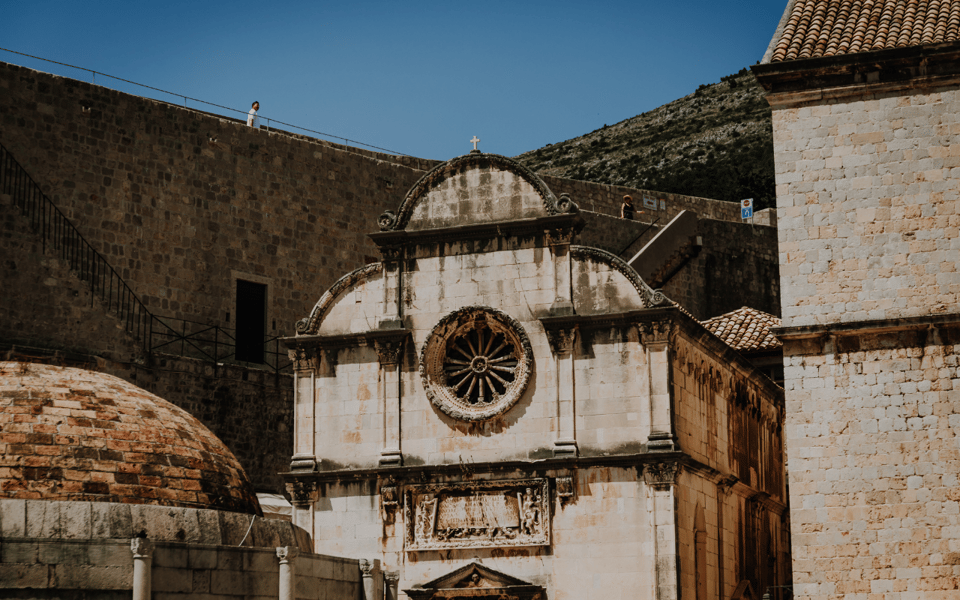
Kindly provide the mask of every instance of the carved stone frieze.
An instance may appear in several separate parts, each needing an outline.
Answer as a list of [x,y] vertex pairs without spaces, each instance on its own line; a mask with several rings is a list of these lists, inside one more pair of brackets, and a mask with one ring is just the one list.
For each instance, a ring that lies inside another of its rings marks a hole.
[[671,321],[651,321],[638,323],[637,326],[643,345],[668,343],[673,329]]
[[655,462],[644,465],[643,470],[643,476],[646,484],[658,490],[665,490],[676,484],[677,479],[681,471],[682,467],[680,463],[676,461],[666,461],[662,462]]
[[523,480],[477,481],[458,483],[412,485],[405,488],[405,520],[406,524],[405,547],[407,551],[437,550],[457,548],[532,546],[550,545],[550,509],[548,479],[527,479]]
[[525,391],[533,369],[533,353],[529,339],[520,323],[502,311],[482,306],[468,306],[449,314],[435,326],[423,347],[420,359],[420,374],[426,394],[437,408],[453,418],[466,421],[484,421],[500,415],[509,410]]
[[312,505],[317,500],[318,485],[313,481],[305,481],[297,480],[286,483],[286,488],[291,497],[291,502],[295,507],[306,508]]

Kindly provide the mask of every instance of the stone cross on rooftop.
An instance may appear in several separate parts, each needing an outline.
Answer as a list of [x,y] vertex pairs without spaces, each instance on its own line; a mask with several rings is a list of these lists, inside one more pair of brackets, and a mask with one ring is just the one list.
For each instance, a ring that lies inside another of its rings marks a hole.
[[475,136],[472,137],[474,138],[469,141],[474,144],[473,152],[477,152],[478,150],[477,145],[481,140]]

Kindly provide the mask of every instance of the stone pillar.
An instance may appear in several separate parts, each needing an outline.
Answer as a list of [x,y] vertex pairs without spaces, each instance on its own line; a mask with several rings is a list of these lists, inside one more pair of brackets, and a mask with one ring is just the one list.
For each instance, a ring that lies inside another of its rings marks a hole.
[[364,596],[364,600],[377,600],[374,595],[375,591],[374,578],[374,562],[366,559],[359,559],[359,566],[361,570]]
[[314,505],[317,499],[318,488],[315,481],[296,480],[292,482],[287,483],[286,488],[291,497],[291,503],[293,507],[293,523],[297,526],[305,530],[311,535],[312,539],[316,539],[316,533],[314,530]]
[[547,330],[547,336],[556,360],[557,412],[558,423],[554,451],[554,456],[576,456],[578,452],[576,437],[575,404],[575,354],[574,349],[579,327],[575,325]]
[[136,537],[131,540],[131,550],[133,554],[134,565],[133,572],[133,592],[132,596],[133,600],[150,600],[151,596],[151,565],[153,547],[146,538]]
[[640,337],[647,354],[651,425],[647,445],[649,451],[671,451],[678,450],[674,433],[671,380],[671,368],[669,350],[672,323],[668,321],[638,322]]
[[398,600],[398,593],[399,571],[393,571],[391,572],[384,572],[383,579],[384,577],[384,600]]
[[648,499],[652,505],[650,509],[653,516],[655,565],[656,569],[656,600],[679,600],[679,552],[678,547],[676,482],[682,466],[674,460],[644,465],[643,474],[648,493]]
[[279,560],[279,600],[295,600],[295,568],[293,562],[299,551],[297,547],[286,546],[286,547],[276,547],[276,553]]
[[381,451],[380,464],[386,466],[399,466],[402,462],[402,457],[400,445],[401,391],[400,370],[405,337],[399,338],[383,338],[375,339],[374,344],[379,360],[381,368],[380,388],[381,404],[383,408],[383,446]]
[[322,351],[318,348],[297,347],[288,352],[294,367],[294,405],[295,409],[294,424],[294,452],[290,467],[291,472],[316,472],[318,468],[316,456],[316,377],[322,358]]

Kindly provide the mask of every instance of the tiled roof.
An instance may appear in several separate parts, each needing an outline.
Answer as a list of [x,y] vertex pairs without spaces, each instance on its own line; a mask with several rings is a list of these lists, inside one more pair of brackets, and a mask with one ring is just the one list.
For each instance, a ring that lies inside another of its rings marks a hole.
[[788,6],[769,62],[843,55],[871,51],[960,41],[960,0],[794,0]]
[[777,349],[782,346],[781,342],[771,333],[770,328],[781,326],[781,320],[775,316],[747,307],[742,308],[701,322],[710,331],[731,347],[739,351],[745,352]]

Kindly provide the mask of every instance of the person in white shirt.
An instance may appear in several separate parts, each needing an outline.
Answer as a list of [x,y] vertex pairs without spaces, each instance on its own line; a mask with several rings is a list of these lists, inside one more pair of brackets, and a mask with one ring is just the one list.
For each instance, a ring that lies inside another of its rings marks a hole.
[[252,107],[248,114],[247,125],[254,128],[260,128],[260,121],[257,112],[259,108],[259,102],[255,101],[252,105]]

